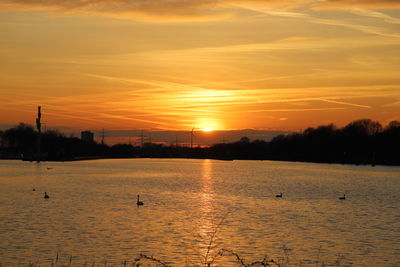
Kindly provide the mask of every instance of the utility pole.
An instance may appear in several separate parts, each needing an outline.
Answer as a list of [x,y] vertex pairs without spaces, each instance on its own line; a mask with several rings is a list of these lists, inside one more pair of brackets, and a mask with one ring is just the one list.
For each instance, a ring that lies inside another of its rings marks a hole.
[[104,145],[105,134],[104,129],[103,127],[102,132],[102,139],[101,144]]
[[38,115],[36,119],[36,124],[38,132],[37,137],[37,163],[40,163],[41,157],[41,106],[38,106]]

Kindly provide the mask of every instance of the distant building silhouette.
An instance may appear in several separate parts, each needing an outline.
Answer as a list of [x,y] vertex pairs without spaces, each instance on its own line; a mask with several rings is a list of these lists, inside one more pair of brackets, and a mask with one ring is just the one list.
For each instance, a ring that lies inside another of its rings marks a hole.
[[87,142],[94,142],[94,134],[90,131],[82,131],[81,134],[81,140]]

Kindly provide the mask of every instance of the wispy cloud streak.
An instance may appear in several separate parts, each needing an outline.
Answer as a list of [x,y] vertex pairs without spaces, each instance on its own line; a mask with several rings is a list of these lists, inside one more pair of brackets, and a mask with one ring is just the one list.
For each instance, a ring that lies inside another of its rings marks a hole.
[[348,10],[347,11],[353,14],[380,19],[381,19],[386,22],[394,24],[400,24],[400,18],[393,17],[384,13],[376,11],[364,9],[357,8],[353,8]]
[[223,0],[87,0],[83,1],[79,0],[3,0],[0,4],[1,7],[9,9],[36,9],[57,11],[62,13],[93,14],[141,19],[160,20],[160,18],[166,20],[170,19],[175,20],[203,20],[221,18],[225,18],[233,15],[241,9],[270,8],[285,10],[296,8],[315,8],[319,9],[334,8],[346,8],[353,7],[373,9],[378,8],[382,9],[399,8],[400,4],[399,1],[382,0],[329,0],[322,1],[318,0]]
[[371,106],[357,104],[346,102],[341,101],[337,101],[326,99],[319,99],[322,101],[330,103],[345,105],[356,107],[365,108],[371,108]]
[[[385,37],[389,37],[400,38],[400,34],[387,32],[385,29],[378,27],[363,25],[356,24],[344,21],[343,20],[329,19],[314,17],[308,14],[304,13],[285,11],[278,11],[269,9],[261,8],[251,8],[251,10],[255,11],[269,15],[292,18],[301,19],[313,23],[326,25],[339,26],[348,28],[366,33],[379,35]],[[360,11],[360,9],[356,9],[352,12],[359,12],[356,14],[360,14],[367,15],[377,17],[384,18],[392,23],[398,23],[399,19],[394,18],[379,12],[367,11],[366,10]]]
[[330,9],[334,8],[343,9],[358,7],[358,8],[381,9],[387,9],[400,8],[400,1],[396,0],[325,0],[321,1],[317,1],[320,3],[315,6],[318,8],[325,8]]

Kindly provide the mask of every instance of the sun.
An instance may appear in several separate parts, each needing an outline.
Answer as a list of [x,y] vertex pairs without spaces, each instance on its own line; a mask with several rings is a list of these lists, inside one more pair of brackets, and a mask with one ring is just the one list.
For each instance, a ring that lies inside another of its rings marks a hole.
[[221,130],[221,124],[217,119],[213,118],[200,118],[195,121],[196,128],[200,131],[205,132],[213,132],[219,130]]

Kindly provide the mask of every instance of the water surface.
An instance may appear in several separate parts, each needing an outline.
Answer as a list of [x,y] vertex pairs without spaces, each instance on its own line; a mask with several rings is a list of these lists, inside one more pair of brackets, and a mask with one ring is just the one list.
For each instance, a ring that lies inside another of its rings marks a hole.
[[[339,254],[343,255],[345,263],[351,263],[355,266],[400,266],[400,167],[338,165],[264,161],[229,161],[174,159],[119,159],[72,162],[45,162],[40,164],[16,161],[0,160],[0,262],[4,265],[32,262],[48,265],[58,254],[61,261],[68,261],[70,255],[75,264],[108,262],[108,265],[117,265],[124,261],[132,261],[141,253],[154,256],[176,266],[198,266],[205,257],[212,233],[217,232],[213,241],[210,257],[223,248],[234,251],[250,262],[268,256],[275,259],[282,259],[286,251],[292,264],[315,266],[315,261],[333,264]],[[218,261],[219,266],[232,266],[234,257],[220,257]],[[144,206],[136,207],[136,194],[141,195]],[[43,200],[45,190],[50,196],[49,200]],[[344,194],[348,198],[344,201],[337,199]],[[276,198],[275,194],[283,192],[283,198]]]

